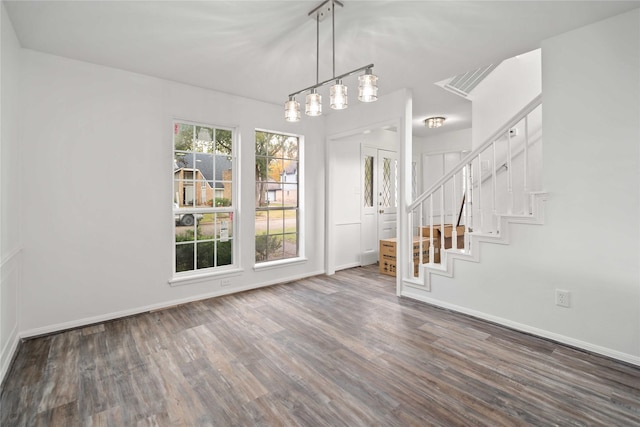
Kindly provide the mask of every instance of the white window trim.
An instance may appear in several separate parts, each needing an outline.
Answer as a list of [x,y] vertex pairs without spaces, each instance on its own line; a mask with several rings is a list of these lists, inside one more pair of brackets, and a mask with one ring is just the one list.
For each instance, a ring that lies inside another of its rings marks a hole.
[[[229,265],[199,269],[181,272],[176,272],[176,253],[175,226],[172,226],[172,278],[167,282],[172,286],[185,285],[209,280],[212,278],[223,276],[233,276],[239,274],[243,271],[240,266],[240,251],[239,253],[240,240],[239,221],[240,215],[239,186],[240,188],[239,173],[239,126],[227,126],[217,125],[177,118],[171,119],[172,131],[177,123],[182,123],[192,125],[209,127],[217,129],[232,131],[232,189],[233,211],[234,219],[232,222],[232,234],[234,242],[232,246],[232,257],[233,263]],[[172,168],[175,158],[175,142],[172,135],[171,142],[171,155]],[[205,212],[211,212],[211,209],[205,208],[193,208],[192,210],[197,213],[200,209]],[[171,193],[174,192],[173,186],[175,181],[172,175]],[[173,193],[169,199],[173,201]],[[173,207],[171,217],[174,218]]]
[[216,270],[219,268],[224,268],[219,266],[215,271],[211,271],[203,273],[175,276],[167,282],[173,287],[188,285],[209,281],[212,279],[223,279],[229,277],[234,277],[239,276],[243,273],[243,269],[237,268],[236,267],[225,270]]
[[[305,182],[304,174],[306,170],[304,150],[305,150],[305,138],[303,135],[259,128],[254,128],[254,139],[255,137],[255,132],[263,132],[274,133],[286,136],[294,137],[298,138],[298,168],[303,171],[303,175],[299,174],[297,183],[298,187],[298,256],[293,258],[289,258],[277,260],[260,262],[255,262],[255,254],[254,257],[254,271],[274,269],[293,264],[300,264],[307,261],[305,249],[305,203],[306,193],[304,186]],[[255,204],[253,208],[254,216],[256,211]],[[254,230],[254,242],[255,240],[255,228]],[[254,156],[255,154],[255,143],[254,145]],[[255,186],[255,178],[253,181]]]
[[254,271],[268,270],[273,269],[278,269],[284,266],[300,264],[307,263],[308,259],[304,257],[297,257],[295,258],[289,258],[271,261],[268,261],[257,263],[253,266]]

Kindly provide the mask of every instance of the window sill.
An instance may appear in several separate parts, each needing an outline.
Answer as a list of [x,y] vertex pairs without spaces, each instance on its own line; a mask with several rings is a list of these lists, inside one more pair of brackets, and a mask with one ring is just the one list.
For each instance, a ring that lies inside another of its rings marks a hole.
[[168,281],[169,285],[173,287],[193,284],[211,280],[211,279],[231,277],[240,275],[243,271],[242,269],[238,268],[232,268],[234,269],[198,274],[194,274],[183,276],[174,277]]
[[279,268],[285,266],[307,263],[307,258],[301,257],[296,257],[298,258],[293,258],[281,260],[272,261],[255,264],[253,268],[255,271],[259,271]]

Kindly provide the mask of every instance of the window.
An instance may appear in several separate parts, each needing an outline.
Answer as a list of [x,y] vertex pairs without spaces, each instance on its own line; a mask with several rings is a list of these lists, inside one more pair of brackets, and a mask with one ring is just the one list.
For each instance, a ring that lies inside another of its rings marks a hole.
[[273,133],[262,131],[256,131],[255,141],[256,153],[256,165],[255,172],[256,178],[255,195],[256,199],[255,228],[256,263],[299,257],[299,202],[300,198],[299,179],[299,138],[294,136]]
[[175,256],[174,273],[183,275],[188,273],[210,271],[234,264],[234,220],[235,207],[234,184],[234,136],[232,130],[185,122],[174,122],[173,136],[174,150],[173,181],[173,208],[175,227]]

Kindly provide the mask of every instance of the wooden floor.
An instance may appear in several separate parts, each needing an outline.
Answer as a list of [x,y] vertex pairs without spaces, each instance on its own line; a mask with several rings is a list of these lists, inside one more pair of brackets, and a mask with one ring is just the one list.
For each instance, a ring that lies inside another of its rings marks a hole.
[[354,268],[329,277],[322,276],[135,316],[24,342],[6,380],[1,399],[1,426],[386,426],[557,425],[640,426],[640,369],[410,300],[395,297],[393,278],[377,274],[374,268]]

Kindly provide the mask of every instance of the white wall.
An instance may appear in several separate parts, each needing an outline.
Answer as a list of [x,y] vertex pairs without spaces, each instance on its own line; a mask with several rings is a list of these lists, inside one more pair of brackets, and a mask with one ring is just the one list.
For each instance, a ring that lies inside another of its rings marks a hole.
[[[416,295],[422,299],[640,365],[640,195],[640,29],[640,10],[636,10],[547,40],[542,45],[544,165],[545,188],[550,194],[543,226],[510,225],[511,245],[481,244],[479,264],[456,261],[453,279],[433,275],[432,292]],[[571,291],[571,308],[562,308],[554,305],[555,288]]]
[[0,35],[1,41],[0,74],[1,78],[0,91],[1,96],[0,115],[0,264],[0,383],[4,377],[18,342],[19,319],[18,302],[20,286],[20,263],[19,208],[20,203],[19,196],[20,192],[19,179],[22,175],[18,160],[18,139],[19,61],[19,44],[3,3],[0,6]]
[[506,60],[499,64],[470,94],[472,101],[472,145],[474,149],[480,145],[519,111],[542,92],[541,67],[541,53],[538,49]]
[[[23,77],[20,136],[22,159],[21,173],[12,182],[22,190],[21,228],[24,250],[23,305],[23,334],[31,335],[206,296],[232,292],[324,272],[324,139],[322,121],[304,120],[294,125],[284,122],[282,107],[23,49]],[[240,133],[239,157],[241,188],[239,219],[240,261],[241,272],[231,277],[232,285],[221,289],[219,276],[188,285],[171,287],[168,282],[172,274],[172,160],[171,121],[176,118],[224,126],[236,126]],[[256,128],[301,134],[305,136],[303,164],[305,204],[304,238],[306,262],[258,271],[254,271],[254,132]]]
[[425,137],[413,137],[413,155],[424,154],[437,154],[466,151],[470,151],[472,146],[472,128],[467,128],[448,132],[440,133],[433,136]]

